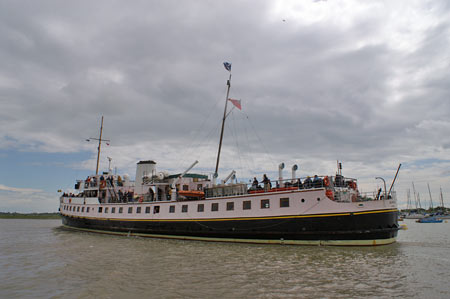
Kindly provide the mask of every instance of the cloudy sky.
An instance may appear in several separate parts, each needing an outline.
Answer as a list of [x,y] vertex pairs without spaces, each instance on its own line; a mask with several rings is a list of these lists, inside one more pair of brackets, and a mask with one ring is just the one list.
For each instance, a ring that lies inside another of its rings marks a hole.
[[96,145],[84,139],[98,136],[101,116],[105,116],[103,137],[111,140],[110,145],[103,144],[101,169],[106,170],[109,156],[116,171],[134,176],[136,161],[154,159],[159,170],[182,171],[194,161],[199,160],[195,172],[213,174],[229,73],[223,67],[224,60],[232,63],[231,97],[242,101],[243,111],[235,109],[228,115],[219,174],[223,178],[234,168],[240,181],[267,173],[274,180],[277,175],[277,164],[285,162],[287,177],[293,164],[299,164],[299,175],[333,175],[336,171],[336,160],[342,161],[344,175],[358,178],[361,191],[371,192],[382,184],[375,176],[382,176],[390,184],[400,162],[402,166],[395,188],[400,205],[405,205],[407,190],[413,182],[424,206],[429,206],[428,182],[436,205],[441,186],[446,204],[450,204],[450,5],[447,1],[112,1],[16,1],[0,0],[0,211],[39,212],[56,211],[58,207],[58,189],[73,188],[74,181],[95,172]]

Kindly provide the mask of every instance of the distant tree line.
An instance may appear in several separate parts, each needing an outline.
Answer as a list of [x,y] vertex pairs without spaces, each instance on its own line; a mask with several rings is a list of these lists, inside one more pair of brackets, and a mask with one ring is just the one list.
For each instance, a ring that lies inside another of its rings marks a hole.
[[11,212],[0,212],[0,218],[3,219],[60,219],[60,217],[59,213],[19,213],[15,212],[9,213]]
[[442,207],[438,206],[440,207],[436,207],[427,209],[422,208],[412,209],[402,209],[401,212],[406,213],[422,213],[420,214],[427,213],[450,213],[450,208]]

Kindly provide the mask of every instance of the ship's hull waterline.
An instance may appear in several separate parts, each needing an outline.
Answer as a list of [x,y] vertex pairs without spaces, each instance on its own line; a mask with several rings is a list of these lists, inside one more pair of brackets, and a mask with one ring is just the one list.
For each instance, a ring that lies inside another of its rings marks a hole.
[[324,214],[310,215],[295,215],[279,217],[271,217],[216,219],[193,219],[172,221],[168,219],[164,221],[143,219],[118,219],[96,218],[62,215],[64,225],[69,228],[99,233],[147,237],[224,242],[283,244],[302,245],[367,246],[391,244],[395,242],[398,230],[397,218],[399,213],[396,209],[347,213]]

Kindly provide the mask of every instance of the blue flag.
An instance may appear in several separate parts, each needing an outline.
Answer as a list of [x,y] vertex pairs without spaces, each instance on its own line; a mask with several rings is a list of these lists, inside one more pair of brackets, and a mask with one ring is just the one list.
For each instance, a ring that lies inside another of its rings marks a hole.
[[225,62],[223,63],[226,70],[231,72],[231,63],[227,62]]

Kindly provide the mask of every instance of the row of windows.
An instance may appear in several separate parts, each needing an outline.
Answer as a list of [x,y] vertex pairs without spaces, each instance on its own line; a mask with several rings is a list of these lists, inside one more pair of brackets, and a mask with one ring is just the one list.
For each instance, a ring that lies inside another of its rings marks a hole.
[[[116,208],[116,207],[98,207],[98,213],[116,213]],[[270,199],[261,199],[260,202],[260,209],[266,209],[270,208]],[[290,207],[289,198],[280,198],[279,204],[280,208]],[[242,202],[242,210],[251,210],[252,201],[248,200]],[[62,209],[75,212],[80,212],[80,207],[70,206],[65,205]],[[235,202],[226,202],[226,211],[233,211],[235,208]],[[211,203],[211,211],[214,212],[219,211],[219,203]],[[204,212],[205,206],[202,202],[197,205],[197,212]],[[188,204],[182,205],[181,210],[182,213],[188,213]],[[160,213],[160,205],[156,206],[153,206],[153,213],[155,214]],[[169,205],[169,213],[175,213],[175,205]],[[145,214],[151,213],[151,208],[152,207],[149,206],[145,207]],[[136,213],[142,213],[142,207],[136,207]],[[119,214],[123,213],[123,207],[118,207],[117,210]],[[133,207],[128,207],[128,212],[129,214],[133,213]],[[86,207],[86,212],[90,213],[90,207]],[[85,212],[85,207],[81,207],[81,212]],[[303,198],[300,202],[306,202]],[[320,202],[320,197],[316,199]],[[91,210],[94,212],[94,209]]]

